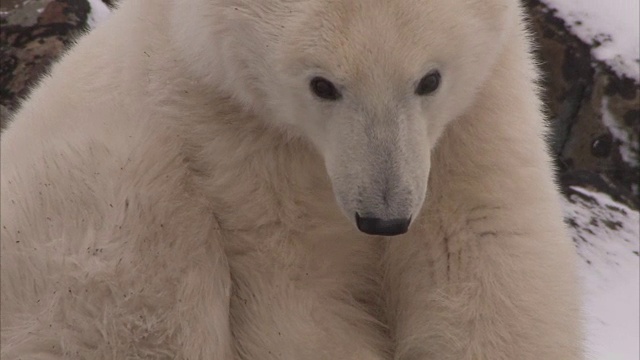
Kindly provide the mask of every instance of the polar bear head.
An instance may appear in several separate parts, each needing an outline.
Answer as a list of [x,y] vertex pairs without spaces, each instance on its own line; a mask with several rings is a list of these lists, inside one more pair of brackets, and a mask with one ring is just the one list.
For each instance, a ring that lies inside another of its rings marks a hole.
[[410,222],[420,211],[425,197],[430,167],[430,153],[448,123],[461,115],[473,101],[474,96],[490,73],[509,33],[517,30],[518,7],[516,1],[502,0],[175,0],[174,31],[177,43],[191,69],[201,78],[231,95],[249,110],[259,114],[275,126],[281,126],[307,138],[323,156],[337,201],[343,211],[363,232],[380,235],[394,235],[406,232]]

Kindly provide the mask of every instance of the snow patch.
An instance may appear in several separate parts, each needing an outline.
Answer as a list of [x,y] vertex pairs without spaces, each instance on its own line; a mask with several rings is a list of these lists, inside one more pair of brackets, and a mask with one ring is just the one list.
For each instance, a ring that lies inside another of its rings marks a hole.
[[640,0],[595,0],[587,1],[565,0],[542,0],[551,8],[557,10],[557,15],[565,21],[569,29],[584,42],[592,45],[592,53],[594,57],[609,64],[618,75],[625,75],[640,83],[640,46],[639,42],[640,26]]
[[605,96],[603,99],[601,111],[603,124],[608,128],[612,136],[621,143],[619,149],[622,160],[631,165],[638,164],[640,151],[640,144],[637,139],[634,139],[634,134],[616,121],[615,117],[609,110],[609,99]]
[[92,29],[96,28],[99,24],[103,22],[111,15],[111,11],[107,5],[101,0],[88,0],[91,9],[88,16],[88,26]]
[[595,360],[640,360],[639,340],[640,336],[640,256],[640,215],[637,211],[615,201],[607,195],[575,186],[570,188],[570,194],[564,205],[566,219],[572,230],[573,239],[576,244],[578,253],[583,260],[580,265],[585,294],[584,312],[587,319],[587,340],[588,358]]

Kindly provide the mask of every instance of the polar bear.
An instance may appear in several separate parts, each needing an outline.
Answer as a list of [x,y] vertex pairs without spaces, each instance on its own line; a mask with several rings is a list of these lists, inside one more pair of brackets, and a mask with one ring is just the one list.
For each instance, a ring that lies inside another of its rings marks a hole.
[[566,235],[544,137],[545,129],[535,82],[536,76],[521,8],[514,0],[436,0],[123,0],[111,18],[72,47],[33,91],[2,135],[2,248],[2,359],[200,359],[525,360],[582,358],[582,332],[572,244]]

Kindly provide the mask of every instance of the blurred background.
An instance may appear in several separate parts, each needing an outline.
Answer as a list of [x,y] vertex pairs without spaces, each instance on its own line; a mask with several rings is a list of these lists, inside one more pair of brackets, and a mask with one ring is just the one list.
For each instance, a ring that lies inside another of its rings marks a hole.
[[[580,256],[585,292],[585,311],[588,323],[588,340],[591,358],[595,360],[640,360],[639,268],[640,142],[640,12],[638,0],[525,0],[524,4],[531,21],[531,26],[538,46],[536,52],[542,72],[542,87],[552,134],[548,141],[557,165],[559,182],[564,196],[565,218]],[[73,40],[77,36],[107,20],[117,0],[0,0],[0,128],[4,128],[11,113],[18,108],[20,100],[28,94],[29,89]]]

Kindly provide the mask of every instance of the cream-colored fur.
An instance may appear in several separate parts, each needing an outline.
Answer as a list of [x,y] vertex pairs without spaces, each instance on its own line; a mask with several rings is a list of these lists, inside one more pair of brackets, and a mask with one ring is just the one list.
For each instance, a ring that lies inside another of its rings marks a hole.
[[[128,0],[102,26],[79,40],[28,98],[1,138],[2,291],[1,295],[2,359],[226,359],[581,360],[581,330],[572,245],[566,235],[544,140],[544,129],[527,35],[517,3],[506,0],[329,0]],[[365,235],[355,228],[355,211],[387,217],[413,217],[408,234],[388,238]],[[320,75],[336,83],[344,96],[336,102],[322,101],[311,95],[309,79]],[[417,96],[413,90],[422,76],[435,68],[442,73],[442,86],[430,96]]]

